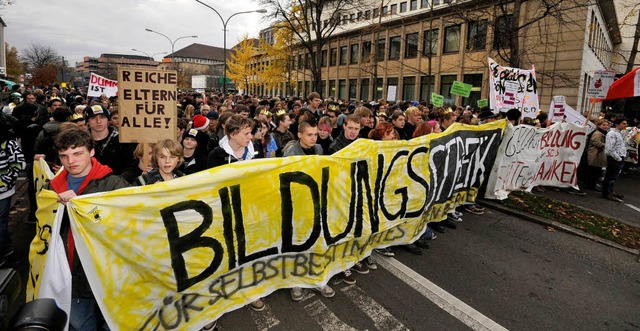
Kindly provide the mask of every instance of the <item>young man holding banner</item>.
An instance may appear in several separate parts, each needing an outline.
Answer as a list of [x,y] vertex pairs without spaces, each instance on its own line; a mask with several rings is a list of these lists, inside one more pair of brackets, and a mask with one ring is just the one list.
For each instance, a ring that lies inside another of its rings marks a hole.
[[[130,186],[125,180],[118,176],[114,175],[112,169],[102,164],[95,159],[94,141],[88,132],[78,129],[71,129],[62,132],[55,137],[55,146],[64,169],[46,185],[46,189],[52,190],[58,194],[58,201],[66,205],[71,199],[79,195],[109,191]],[[72,300],[69,321],[70,330],[98,330],[100,318],[98,307],[81,262],[78,256],[67,213],[65,213],[60,233],[67,249],[67,258],[70,266],[72,278]],[[104,329],[108,329],[105,324]]]

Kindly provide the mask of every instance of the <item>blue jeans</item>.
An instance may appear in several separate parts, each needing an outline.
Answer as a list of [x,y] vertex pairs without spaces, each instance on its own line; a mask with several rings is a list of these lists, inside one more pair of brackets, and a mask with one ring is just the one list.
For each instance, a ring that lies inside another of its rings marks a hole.
[[0,200],[0,257],[2,257],[6,251],[11,250],[11,240],[9,230],[8,231],[9,212],[11,205],[11,196]]
[[98,330],[97,326],[103,323],[102,330],[110,330],[106,324],[101,321],[100,311],[96,301],[94,298],[72,298],[71,308],[69,322],[69,331],[93,331]]

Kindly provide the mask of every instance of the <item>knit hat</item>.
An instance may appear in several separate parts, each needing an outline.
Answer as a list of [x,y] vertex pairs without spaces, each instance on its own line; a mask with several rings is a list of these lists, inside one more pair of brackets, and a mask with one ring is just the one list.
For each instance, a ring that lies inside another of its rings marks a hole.
[[204,116],[200,115],[196,115],[192,118],[191,123],[193,128],[197,130],[202,130],[206,129],[209,125],[209,119]]
[[90,107],[86,107],[85,110],[85,117],[88,121],[89,119],[98,115],[102,115],[110,119],[110,113],[108,109],[106,109],[100,105],[97,104]]
[[219,116],[219,114],[215,111],[209,111],[206,115],[207,118],[213,120],[218,120]]

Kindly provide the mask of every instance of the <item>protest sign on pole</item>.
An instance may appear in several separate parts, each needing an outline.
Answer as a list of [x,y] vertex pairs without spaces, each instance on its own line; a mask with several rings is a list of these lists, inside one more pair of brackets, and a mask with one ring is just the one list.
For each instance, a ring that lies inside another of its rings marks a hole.
[[566,99],[565,96],[554,96],[552,101],[550,105],[549,116],[548,114],[549,120],[554,123],[563,121],[565,118]]
[[[534,67],[530,70],[526,70],[517,68],[505,67],[500,65],[492,59],[488,57],[489,71],[490,93],[490,107],[495,110],[515,108],[519,109],[522,113],[523,117],[535,118],[539,108],[538,94],[536,76]],[[505,100],[508,102],[505,106]],[[505,92],[509,92],[508,96]]]
[[471,89],[473,88],[473,85],[457,81],[454,81],[452,86],[451,89],[450,93],[453,94],[459,95],[464,97],[467,98],[470,96]]
[[96,74],[91,72],[90,79],[87,94],[87,96],[92,97],[98,97],[103,94],[109,97],[113,97],[117,95],[118,89],[118,81],[112,80]]
[[[280,288],[321,286],[327,283],[331,276],[349,268],[378,248],[410,243],[420,237],[429,222],[442,220],[460,204],[473,202],[495,158],[506,121],[471,126],[455,123],[444,132],[420,137],[407,141],[379,142],[366,139],[359,139],[331,157],[315,155],[264,159],[251,162],[238,162],[155,184],[75,197],[67,204],[77,252],[96,300],[111,330],[197,330],[227,312],[241,307]],[[48,196],[39,196],[38,206],[57,203],[55,193]],[[54,214],[38,214],[50,218]]]
[[176,138],[177,116],[177,71],[172,71],[136,68],[126,68],[120,67],[118,71],[119,83],[118,89],[119,91],[118,98],[120,117],[119,137],[121,142],[154,143],[161,139]]
[[602,70],[598,70],[600,71],[595,71],[592,80],[587,89],[587,97],[591,98],[595,98],[602,99],[606,98],[608,90],[613,82],[615,75],[615,71]]
[[477,107],[479,108],[488,107],[489,104],[488,99],[481,99],[477,101]]
[[533,187],[540,185],[546,186],[578,188],[577,179],[577,169],[586,143],[587,127],[569,123],[559,122],[548,128],[537,128],[529,125],[507,126],[487,184],[485,198],[494,199],[506,199],[510,191],[525,191],[530,192]]
[[434,106],[441,107],[444,105],[444,96],[432,92],[431,95],[431,102]]

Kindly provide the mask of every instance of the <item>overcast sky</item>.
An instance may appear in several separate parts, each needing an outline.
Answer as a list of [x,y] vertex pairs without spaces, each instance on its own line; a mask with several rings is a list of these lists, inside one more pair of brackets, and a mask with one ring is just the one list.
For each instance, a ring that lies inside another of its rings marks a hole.
[[[59,1],[41,0],[12,0],[12,4],[3,7],[0,14],[7,26],[5,30],[5,41],[20,51],[34,44],[49,46],[53,48],[73,66],[85,56],[97,57],[103,53],[110,53],[144,55],[130,50],[134,48],[150,54],[171,51],[171,44],[167,39],[159,35],[145,31],[146,27],[166,35],[172,40],[185,35],[198,35],[197,39],[188,38],[179,40],[175,45],[175,51],[194,43],[223,47],[223,33],[222,22],[215,12],[193,0],[63,0]],[[251,37],[258,37],[259,30],[269,25],[258,12],[234,16],[229,22],[227,36],[227,48],[232,48],[246,33]],[[217,10],[225,20],[235,12],[261,9],[256,0],[201,0]],[[159,60],[165,55],[156,55],[154,59]]]

